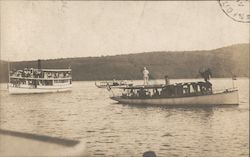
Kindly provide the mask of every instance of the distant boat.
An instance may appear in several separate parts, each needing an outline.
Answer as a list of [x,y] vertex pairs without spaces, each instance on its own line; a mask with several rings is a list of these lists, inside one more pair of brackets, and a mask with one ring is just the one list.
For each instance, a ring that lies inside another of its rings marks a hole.
[[124,92],[119,96],[113,96],[110,98],[120,103],[127,104],[134,104],[155,105],[163,105],[174,106],[183,105],[187,106],[198,105],[235,105],[239,104],[238,95],[238,90],[235,88],[218,91],[212,91],[212,84],[209,82],[190,82],[186,83],[182,83],[166,85],[151,85],[141,86],[143,85],[127,87],[122,88]]
[[69,91],[70,91],[72,86],[72,82],[71,69],[42,69],[40,69],[40,65],[38,69],[28,68],[23,69],[25,70],[20,70],[10,71],[9,74],[9,78],[8,89],[10,94],[19,94],[40,93],[60,92]]
[[99,88],[115,88],[128,87],[133,85],[134,84],[130,81],[125,81],[121,80],[117,81],[119,80],[115,80],[111,81],[107,81],[95,82],[95,86]]

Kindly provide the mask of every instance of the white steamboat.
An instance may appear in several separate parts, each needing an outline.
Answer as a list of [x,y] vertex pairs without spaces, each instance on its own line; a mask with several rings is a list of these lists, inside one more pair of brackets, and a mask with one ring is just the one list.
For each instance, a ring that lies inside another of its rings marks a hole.
[[38,60],[38,69],[28,68],[23,69],[25,70],[20,70],[10,71],[9,74],[9,78],[8,89],[10,94],[21,94],[40,93],[45,93],[60,92],[71,91],[72,85],[72,80],[71,69],[41,69],[40,67],[40,63]]

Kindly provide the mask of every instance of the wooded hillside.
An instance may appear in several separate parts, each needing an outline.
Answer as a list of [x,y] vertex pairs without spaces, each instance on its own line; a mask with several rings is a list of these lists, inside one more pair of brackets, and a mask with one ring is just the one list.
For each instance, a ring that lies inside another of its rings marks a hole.
[[[249,77],[249,44],[239,44],[212,50],[189,51],[187,52],[147,52],[143,53],[122,55],[98,57],[67,58],[61,59],[42,60],[42,68],[67,68],[70,64],[73,72],[73,80],[100,80],[121,79],[142,79],[142,75],[141,71],[145,65],[149,70],[151,79],[159,79],[164,77],[164,75],[169,75],[170,78],[196,78],[199,70],[203,68],[210,68],[212,71],[213,77],[230,77],[234,74],[240,77]],[[11,68],[20,69],[27,67],[37,68],[37,61],[23,61],[21,62],[11,62]],[[1,61],[0,66],[1,82],[5,82],[8,80],[7,75],[7,61]]]

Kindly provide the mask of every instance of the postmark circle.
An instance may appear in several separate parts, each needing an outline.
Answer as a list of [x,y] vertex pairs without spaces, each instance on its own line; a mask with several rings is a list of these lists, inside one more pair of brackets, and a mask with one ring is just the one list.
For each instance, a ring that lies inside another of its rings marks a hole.
[[219,0],[219,3],[224,13],[229,17],[234,20],[238,22],[250,23],[250,0]]

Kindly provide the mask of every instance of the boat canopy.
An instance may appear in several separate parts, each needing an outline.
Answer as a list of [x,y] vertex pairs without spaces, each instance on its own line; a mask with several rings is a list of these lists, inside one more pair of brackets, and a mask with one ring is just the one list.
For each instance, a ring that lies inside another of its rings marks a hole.
[[41,69],[42,71],[47,72],[68,72],[72,70],[70,69]]
[[15,79],[26,80],[68,80],[73,78],[71,77],[57,78],[52,77],[50,78],[41,78],[37,77],[39,78],[31,77],[22,77],[14,76],[10,76],[11,79]]
[[121,89],[149,89],[162,88],[170,86],[179,86],[192,85],[196,84],[199,85],[203,85],[209,83],[207,82],[186,82],[184,83],[179,83],[167,85],[163,84],[147,85],[138,85],[125,87],[121,87]]
[[141,85],[126,87],[122,87],[119,89],[124,89],[122,93],[122,97],[125,98],[150,98],[165,97],[163,98],[174,97],[182,97],[198,95],[206,95],[211,94],[213,93],[212,89],[212,85],[211,83],[207,81],[208,82],[193,82],[177,83],[168,85],[164,84],[150,85]]
[[121,89],[141,89],[141,88],[145,89],[149,89],[162,88],[166,85],[163,84],[159,84],[155,85],[138,85],[125,87],[121,87]]

